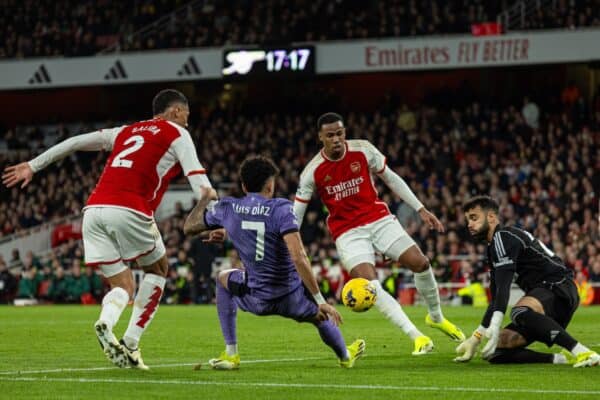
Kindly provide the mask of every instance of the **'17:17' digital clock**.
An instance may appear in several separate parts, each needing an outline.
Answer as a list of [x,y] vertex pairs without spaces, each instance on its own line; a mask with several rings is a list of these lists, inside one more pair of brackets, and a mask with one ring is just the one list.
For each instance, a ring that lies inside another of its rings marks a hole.
[[278,76],[292,77],[294,76],[313,75],[315,71],[315,50],[313,46],[299,46],[293,47],[229,49],[223,52],[223,64],[222,73],[225,78],[246,78],[257,77],[268,78]]

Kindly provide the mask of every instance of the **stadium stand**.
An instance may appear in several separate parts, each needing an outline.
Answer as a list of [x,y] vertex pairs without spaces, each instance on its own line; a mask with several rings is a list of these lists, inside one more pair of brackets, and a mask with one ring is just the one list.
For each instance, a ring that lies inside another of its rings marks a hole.
[[[89,56],[107,49],[130,51],[230,45],[237,44],[281,44],[293,42],[470,33],[472,24],[494,21],[499,13],[513,3],[478,0],[431,1],[427,2],[391,0],[379,1],[348,0],[333,2],[322,0],[313,1],[297,0],[293,1],[275,0],[256,2],[241,0],[215,1],[182,1],[150,0],[125,2],[109,0],[89,1],[60,0],[56,1],[2,0],[0,6],[0,58],[57,57]],[[524,29],[580,28],[600,25],[600,17],[596,11],[600,5],[599,0],[561,1],[538,4],[519,28]]]
[[[435,236],[422,226],[413,212],[392,196],[381,181],[377,187],[384,200],[431,259],[439,281],[454,282],[484,278],[483,267],[463,225],[460,205],[465,198],[475,194],[488,193],[499,199],[505,223],[519,225],[533,232],[566,261],[569,266],[592,282],[600,282],[600,238],[598,222],[593,216],[599,200],[600,174],[600,108],[577,99],[573,102],[565,100],[560,110],[547,109],[529,100],[504,107],[477,102],[455,107],[420,105],[411,107],[393,102],[383,105],[385,112],[345,114],[349,136],[369,139],[384,152],[390,165],[406,180],[426,206],[437,214],[448,230],[448,234]],[[207,166],[211,180],[224,193],[237,193],[237,162],[249,153],[265,153],[277,160],[282,173],[278,183],[278,195],[291,198],[295,192],[299,172],[318,150],[314,125],[317,114],[227,114],[222,111],[215,111],[193,127],[192,134],[198,145],[200,161]],[[0,205],[0,225],[4,236],[16,233],[42,222],[79,212],[95,182],[105,159],[104,154],[80,153],[37,176],[26,192],[3,191]],[[0,260],[0,278],[5,282],[0,297],[6,301],[15,294],[59,301],[76,301],[73,293],[85,286],[76,284],[74,276],[82,264],[82,245],[75,238],[66,238],[42,261],[29,254],[14,254],[11,260]],[[179,205],[174,216],[159,222],[171,268],[164,301],[172,303],[212,302],[211,274],[212,260],[228,251],[203,244],[197,239],[184,238],[182,229],[186,211]],[[333,243],[324,225],[325,211],[314,203],[309,208],[302,234],[314,266],[321,271],[320,281],[334,296],[343,278]],[[10,134],[3,133],[4,149],[13,150],[2,155],[1,164],[25,160],[45,147],[71,134],[92,130],[92,126],[19,127]],[[393,267],[393,281],[389,288],[394,292],[404,277]],[[88,300],[97,299],[101,290],[95,282],[95,293],[90,282]],[[16,283],[25,270],[28,281]],[[95,279],[93,273],[86,271],[87,280]],[[48,286],[39,286],[44,281],[53,282]]]

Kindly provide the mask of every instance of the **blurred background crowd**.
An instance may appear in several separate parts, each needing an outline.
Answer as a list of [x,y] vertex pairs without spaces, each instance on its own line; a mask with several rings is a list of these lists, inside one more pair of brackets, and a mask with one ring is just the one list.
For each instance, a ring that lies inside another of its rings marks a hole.
[[[53,57],[89,56],[114,47],[128,51],[250,44],[284,44],[294,42],[470,33],[473,23],[493,21],[498,13],[511,5],[515,1],[458,0],[442,1],[392,0],[376,1],[355,0],[317,1],[297,0],[272,0],[257,2],[246,0],[201,0],[190,2],[182,0],[133,0],[129,1],[105,0],[0,0],[0,58]],[[600,26],[599,0],[554,0],[555,7],[542,7],[524,22],[522,29],[578,28]],[[149,24],[160,24],[163,28],[149,31],[147,35],[131,35],[147,28]],[[176,17],[160,18],[180,8]]]

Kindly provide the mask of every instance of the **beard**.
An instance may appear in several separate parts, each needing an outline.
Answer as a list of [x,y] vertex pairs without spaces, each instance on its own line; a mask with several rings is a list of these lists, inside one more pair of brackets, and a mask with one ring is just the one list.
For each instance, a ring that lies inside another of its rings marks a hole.
[[471,233],[472,238],[477,242],[483,242],[487,241],[488,232],[490,227],[488,222],[486,220],[479,230],[474,233]]

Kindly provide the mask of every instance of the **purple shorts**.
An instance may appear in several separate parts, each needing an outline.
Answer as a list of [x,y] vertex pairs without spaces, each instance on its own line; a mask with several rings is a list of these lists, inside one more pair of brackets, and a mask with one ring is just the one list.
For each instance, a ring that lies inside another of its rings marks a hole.
[[290,293],[282,297],[271,300],[265,300],[252,296],[251,292],[246,283],[244,270],[230,272],[228,279],[228,286],[229,290],[234,296],[234,301],[241,310],[257,315],[278,315],[301,322],[312,320],[318,314],[318,308],[311,295],[302,284],[296,289]]

